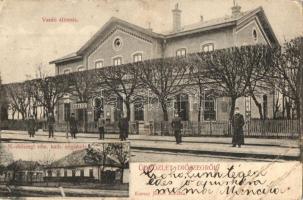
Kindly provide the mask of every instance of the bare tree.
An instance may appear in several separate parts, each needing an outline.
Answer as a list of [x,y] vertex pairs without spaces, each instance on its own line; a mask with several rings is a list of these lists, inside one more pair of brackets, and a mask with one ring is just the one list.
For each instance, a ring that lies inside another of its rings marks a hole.
[[187,87],[190,82],[188,77],[189,71],[189,64],[187,58],[168,58],[162,59],[150,60],[138,63],[138,69],[140,72],[140,79],[144,86],[150,89],[157,97],[161,106],[163,113],[163,117],[164,121],[168,121],[168,100],[177,94],[183,91],[183,89]]
[[54,114],[54,109],[60,99],[66,94],[69,89],[67,78],[68,75],[58,75],[60,76],[52,77],[47,77],[47,76],[37,79],[31,81],[32,89],[32,94],[35,99],[39,104],[39,105],[43,106],[47,113],[51,113]]
[[130,120],[130,105],[135,101],[137,94],[136,96],[137,91],[140,87],[139,77],[139,73],[137,65],[137,63],[132,63],[134,64],[128,64],[121,66],[112,66],[100,69],[97,72],[99,79],[99,83],[103,84],[107,90],[112,92],[121,99],[123,99],[123,103],[125,104],[127,115],[127,119]]
[[[88,103],[91,99],[95,97],[98,91],[99,90],[95,71],[94,70],[90,70],[88,71],[80,72],[76,72],[68,75],[69,94],[70,93],[75,97],[77,97],[80,102],[83,102]],[[87,132],[87,113],[85,109],[84,116],[84,132]]]
[[29,94],[27,89],[28,85],[27,81],[26,83],[17,83],[7,84],[5,87],[6,92],[10,106],[12,109],[17,111],[20,113],[23,120],[26,119],[28,113],[27,113],[30,102],[29,100],[30,94]]
[[297,118],[300,118],[300,97],[299,92],[300,82],[300,75],[299,70],[303,63],[303,37],[299,37],[292,40],[284,44],[283,48],[277,48],[274,55],[273,59],[275,63],[274,64],[274,69],[275,73],[273,74],[274,80],[275,85],[279,92],[280,92],[294,102]]
[[103,165],[102,171],[103,170],[105,166],[111,163],[109,160],[114,161],[114,164],[111,164],[121,169],[121,184],[123,180],[123,172],[128,166],[130,155],[130,147],[128,143],[94,143],[96,144],[89,145],[87,151],[87,152],[84,158],[86,162],[101,165]]
[[246,95],[253,95],[257,88],[262,88],[261,80],[264,80],[264,76],[270,68],[265,66],[270,60],[271,51],[269,47],[260,45],[254,46],[233,47],[228,49],[217,50],[213,52],[200,53],[201,68],[206,67],[206,76],[212,80],[213,87],[222,95],[227,96],[231,98],[231,107],[229,117],[229,119],[232,119],[237,99]]

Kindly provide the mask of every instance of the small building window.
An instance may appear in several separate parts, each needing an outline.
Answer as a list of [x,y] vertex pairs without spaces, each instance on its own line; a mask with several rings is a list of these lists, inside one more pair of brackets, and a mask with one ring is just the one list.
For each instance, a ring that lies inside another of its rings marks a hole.
[[142,53],[137,53],[133,55],[133,62],[138,62],[142,61]]
[[254,28],[252,32],[252,34],[254,41],[257,41],[258,37],[256,29]]
[[214,51],[214,44],[212,43],[209,43],[202,45],[202,49],[200,49],[204,52]]
[[113,65],[116,66],[123,64],[122,63],[122,57],[116,57],[114,58],[113,59]]
[[52,171],[50,170],[47,171],[48,177],[52,177]]
[[80,176],[83,177],[84,177],[84,169],[81,169],[80,172]]
[[93,169],[89,169],[89,177],[94,177],[93,174]]
[[57,170],[56,172],[56,176],[59,177],[61,176],[60,170]]
[[100,61],[96,61],[95,64],[95,68],[97,69],[98,68],[102,68],[104,65],[102,60],[98,60]]
[[67,177],[67,169],[64,169],[64,177]]
[[77,68],[77,71],[84,71],[86,69],[82,66],[81,66]]
[[136,121],[144,121],[144,106],[143,102],[134,102],[134,117]]
[[204,120],[207,121],[215,121],[216,119],[216,102],[215,98],[208,95],[205,95],[204,100]]
[[72,177],[75,177],[76,175],[76,170],[74,168],[72,171]]
[[182,49],[178,49],[176,52],[176,57],[185,57],[186,55],[186,49],[184,48],[180,48]]
[[72,71],[69,69],[65,69],[63,72],[63,74],[68,74]]

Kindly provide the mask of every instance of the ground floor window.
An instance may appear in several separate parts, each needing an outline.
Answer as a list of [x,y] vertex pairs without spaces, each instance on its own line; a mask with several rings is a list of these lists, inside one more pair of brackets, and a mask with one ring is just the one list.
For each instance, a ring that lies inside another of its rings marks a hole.
[[92,177],[93,177],[93,169],[89,169],[89,176]]
[[76,175],[76,170],[72,170],[72,177],[75,177]]
[[67,177],[67,170],[65,168],[64,173],[64,177]]
[[189,108],[188,95],[186,94],[180,94],[176,96],[176,101],[174,107],[175,105],[175,112],[179,114],[179,118],[180,117],[182,121],[188,121],[189,117],[187,116],[189,115],[188,112]]
[[144,121],[144,109],[143,102],[137,102],[135,103],[134,104],[134,117],[136,121]]
[[70,109],[71,111],[70,107],[71,109],[70,103],[64,103],[64,121],[69,121],[70,113]]
[[204,110],[203,115],[204,113],[204,120],[207,121],[215,121],[216,119],[216,99],[213,97],[209,95],[205,95],[204,102]]
[[84,170],[82,168],[80,171],[80,176],[83,177],[84,177]]

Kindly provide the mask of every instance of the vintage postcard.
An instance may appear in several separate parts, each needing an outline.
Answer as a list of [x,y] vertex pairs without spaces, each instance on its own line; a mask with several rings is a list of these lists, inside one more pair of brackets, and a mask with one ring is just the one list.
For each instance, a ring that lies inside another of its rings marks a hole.
[[81,199],[93,198],[142,200],[151,199],[272,199],[298,200],[302,198],[303,98],[303,0],[56,0],[52,1],[36,0],[0,0],[0,194],[0,198],[22,197],[27,198],[67,197]]

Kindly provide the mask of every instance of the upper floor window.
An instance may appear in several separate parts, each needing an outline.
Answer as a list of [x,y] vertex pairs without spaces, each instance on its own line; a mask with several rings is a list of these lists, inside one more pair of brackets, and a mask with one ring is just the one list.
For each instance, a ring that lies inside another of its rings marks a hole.
[[180,48],[182,49],[178,49],[176,52],[176,56],[179,57],[185,57],[186,55],[186,49],[184,48]]
[[257,41],[258,37],[258,36],[257,32],[255,28],[253,28],[252,34],[254,41]]
[[113,46],[114,50],[118,51],[119,50],[122,48],[122,43],[123,45],[122,40],[120,37],[116,37],[118,38],[115,38],[113,42]]
[[97,69],[98,68],[102,68],[103,66],[103,60],[98,60],[100,61],[96,61],[95,64],[95,68]]
[[68,74],[72,71],[69,69],[65,69],[63,72],[63,74]]
[[114,58],[113,59],[113,65],[116,66],[123,64],[122,63],[122,57],[116,57]]
[[202,45],[202,51],[205,52],[214,51],[214,43],[209,43]]
[[77,68],[77,71],[84,71],[86,69],[82,66],[81,66]]
[[142,61],[142,53],[137,53],[133,55],[133,62],[137,62]]

